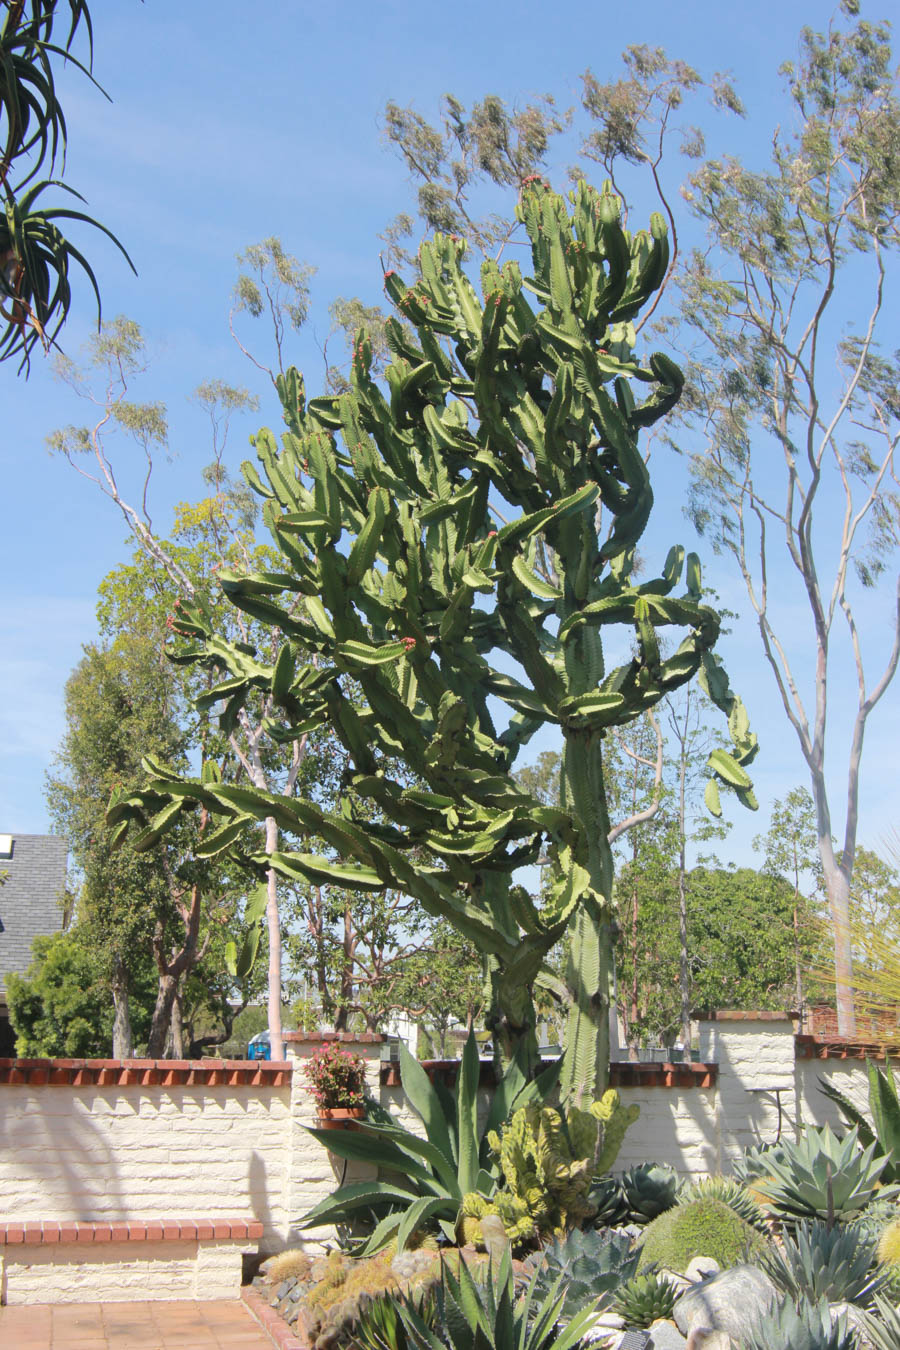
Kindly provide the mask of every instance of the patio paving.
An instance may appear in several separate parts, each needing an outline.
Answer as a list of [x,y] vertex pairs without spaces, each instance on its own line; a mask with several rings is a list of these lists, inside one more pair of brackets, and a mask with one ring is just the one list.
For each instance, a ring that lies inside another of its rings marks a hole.
[[259,1326],[241,1301],[181,1302],[78,1303],[54,1305],[0,1307],[0,1345],[5,1350],[273,1350],[273,1342]]

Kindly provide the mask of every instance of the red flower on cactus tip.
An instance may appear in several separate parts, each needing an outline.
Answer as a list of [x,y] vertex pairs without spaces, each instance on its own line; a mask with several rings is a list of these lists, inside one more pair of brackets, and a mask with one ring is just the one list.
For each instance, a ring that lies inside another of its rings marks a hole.
[[416,645],[416,638],[409,636],[401,638],[401,641],[407,653],[414,649]]

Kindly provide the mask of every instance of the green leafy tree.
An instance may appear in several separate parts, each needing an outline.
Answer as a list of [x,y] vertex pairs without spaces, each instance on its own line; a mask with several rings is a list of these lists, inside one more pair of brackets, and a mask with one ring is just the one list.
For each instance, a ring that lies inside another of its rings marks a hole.
[[[56,935],[35,938],[32,961],[24,977],[14,973],[7,977],[7,995],[11,1024],[16,1034],[16,1053],[23,1057],[108,1057],[112,1042],[116,1011],[110,998],[108,967],[94,925],[88,922]],[[131,1029],[137,1041],[145,1040],[149,1031],[154,998],[155,970],[148,952],[142,961],[132,960],[129,976]]]
[[[272,731],[289,742],[310,727],[329,726],[350,756],[339,814],[275,793],[183,779],[159,765],[142,793],[119,796],[108,816],[123,831],[132,819],[157,829],[197,803],[216,816],[223,846],[250,821],[270,813],[302,846],[268,855],[273,871],[365,889],[400,888],[476,943],[491,961],[491,1022],[501,1059],[523,1045],[536,1058],[531,987],[548,951],[568,926],[566,1095],[601,1089],[607,1075],[612,873],[603,755],[604,738],[701,671],[706,690],[729,717],[735,752],[713,751],[709,772],[753,806],[747,767],[757,748],[744,712],[713,653],[719,616],[702,602],[697,559],[688,559],[685,593],[671,596],[684,570],[683,551],[671,549],[661,576],[637,585],[633,577],[634,549],[653,506],[649,475],[636,446],[637,434],[675,405],[681,373],[660,353],[644,365],[634,358],[632,320],[661,281],[668,263],[664,223],[626,237],[614,198],[580,185],[570,210],[540,182],[525,184],[519,210],[531,240],[537,310],[527,302],[518,265],[485,266],[480,300],[462,266],[463,245],[440,235],[421,249],[422,281],[412,289],[388,274],[387,292],[417,335],[413,344],[400,324],[387,326],[394,359],[385,372],[391,403],[371,376],[371,351],[363,333],[357,341],[349,394],[307,401],[295,370],[277,380],[288,430],[281,449],[269,431],[255,438],[263,474],[245,465],[286,570],[253,575],[219,572],[227,597],[282,642],[275,661],[217,636],[215,616],[199,599],[179,613],[174,627],[195,642],[178,656],[223,677],[216,690],[235,716],[258,693],[271,700]],[[550,809],[516,788],[511,772],[523,743],[544,723],[560,725],[564,745],[562,801]],[[546,837],[552,856],[550,903],[538,911],[512,877],[539,855]],[[634,656],[619,667],[605,668],[603,630],[617,624],[634,636]],[[673,656],[661,657],[657,628],[687,630]],[[507,727],[498,726],[487,703],[494,695],[511,709]],[[302,848],[311,835],[321,838],[343,861]],[[525,673],[526,684],[497,667],[498,658]],[[494,509],[513,518],[495,528]],[[361,713],[348,695],[361,690]],[[265,854],[244,859],[260,869]]]
[[[66,685],[66,731],[46,788],[53,825],[68,838],[80,881],[75,911],[84,941],[93,934],[98,974],[106,980],[116,1012],[113,1033],[114,1054],[126,1058],[134,1048],[129,1009],[135,970],[151,959],[157,971],[157,993],[146,1043],[151,1058],[163,1055],[176,1020],[174,1053],[178,1052],[183,989],[192,976],[195,989],[205,957],[216,949],[224,970],[222,945],[240,900],[242,876],[196,854],[202,839],[203,825],[168,836],[164,842],[146,838],[139,848],[112,850],[105,825],[105,810],[111,794],[139,780],[142,755],[153,750],[184,766],[197,743],[196,716],[189,713],[178,669],[165,660],[159,640],[146,625],[143,632],[122,632],[107,646],[90,646]],[[222,990],[211,1001],[224,1012]]]
[[[5,210],[0,223],[0,360],[21,356],[20,370],[28,368],[30,354],[37,341],[49,349],[71,310],[70,271],[74,262],[86,273],[97,300],[99,322],[100,298],[96,278],[86,257],[61,231],[60,222],[85,222],[109,236],[132,265],[121,245],[105,227],[71,206],[44,205],[46,190],[57,188],[82,201],[79,193],[59,181],[57,165],[64,163],[67,143],[67,123],[56,93],[56,70],[59,62],[77,67],[98,89],[91,73],[93,38],[90,13],[86,0],[5,0],[0,28],[0,192]],[[87,37],[87,66],[76,57],[74,49],[79,32]]]
[[795,956],[795,1007],[801,1012],[805,1004],[804,985],[805,960],[803,931],[817,920],[821,887],[821,861],[817,846],[815,806],[809,792],[802,787],[791,789],[783,799],[778,799],[773,803],[768,834],[754,838],[754,848],[764,853],[763,871],[788,879],[794,891],[793,917]]
[[[747,868],[696,867],[689,873],[688,884],[692,993],[696,1008],[742,1008],[783,1009],[792,1003],[794,991],[795,969],[794,889],[787,879]],[[820,949],[821,935],[817,923],[803,923],[799,937],[801,957],[807,965],[811,965]]]
[[[89,342],[82,363],[59,357],[58,373],[80,395],[101,409],[91,426],[71,425],[50,435],[48,445],[109,500],[121,514],[138,546],[139,556],[122,572],[121,585],[106,588],[105,604],[115,630],[125,626],[142,632],[150,616],[168,623],[180,604],[195,600],[206,605],[216,602],[216,572],[225,565],[247,569],[264,562],[252,533],[257,511],[243,484],[231,482],[224,460],[232,418],[257,406],[252,393],[214,380],[199,387],[194,396],[210,417],[213,457],[204,474],[210,492],[199,502],[180,506],[170,539],[156,531],[150,511],[150,484],[158,460],[168,445],[168,410],[158,401],[136,401],[132,395],[148,364],[143,336],[137,323],[120,316]],[[204,741],[210,764],[223,779],[243,777],[258,788],[294,792],[303,774],[310,741],[306,733],[285,746],[264,736],[268,711],[265,697],[220,722],[217,737]],[[270,303],[278,314],[286,303],[301,323],[306,272],[292,259],[264,245],[251,255],[242,301],[252,314]],[[264,920],[272,1055],[283,1057],[281,1034],[282,981],[281,932],[276,873],[267,870]],[[142,456],[142,483],[133,500],[123,484],[129,482],[128,463],[115,458],[109,432],[121,428]],[[250,923],[234,973],[248,977],[260,947],[260,929],[255,917]],[[250,619],[229,609],[227,633],[245,644],[254,636]],[[202,673],[187,674],[192,696],[205,711]],[[278,823],[271,817],[264,824],[266,848],[274,853],[278,846]],[[275,334],[282,341],[284,323]],[[266,267],[276,269],[270,279]]]

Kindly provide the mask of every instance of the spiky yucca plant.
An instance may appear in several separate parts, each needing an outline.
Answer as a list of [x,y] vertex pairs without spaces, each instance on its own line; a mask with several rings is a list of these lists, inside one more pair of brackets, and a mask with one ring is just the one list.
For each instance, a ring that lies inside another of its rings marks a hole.
[[465,1262],[460,1261],[458,1279],[445,1261],[442,1266],[442,1277],[433,1294],[433,1317],[430,1323],[408,1301],[397,1305],[405,1331],[408,1350],[437,1350],[441,1345],[453,1350],[574,1350],[590,1327],[595,1309],[590,1305],[577,1312],[565,1326],[559,1322],[564,1296],[559,1280],[544,1293],[539,1292],[534,1277],[520,1297],[516,1297],[511,1261],[507,1250],[497,1270],[492,1269],[483,1283],[474,1279]]
[[611,1309],[623,1317],[626,1328],[648,1328],[656,1319],[670,1319],[680,1291],[673,1282],[663,1275],[655,1273],[643,1273],[621,1284],[611,1301]]

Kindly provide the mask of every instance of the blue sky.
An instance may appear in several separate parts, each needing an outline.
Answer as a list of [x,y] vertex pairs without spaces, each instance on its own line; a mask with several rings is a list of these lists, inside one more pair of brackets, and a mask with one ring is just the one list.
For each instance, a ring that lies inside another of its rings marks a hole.
[[[320,382],[330,300],[338,294],[381,300],[378,231],[411,200],[404,168],[384,142],[379,121],[388,98],[435,116],[440,94],[452,90],[465,104],[491,91],[514,103],[549,92],[563,105],[576,104],[580,73],[589,65],[602,80],[617,73],[619,52],[629,43],[657,43],[702,71],[731,70],[751,116],[718,126],[719,146],[762,161],[771,129],[782,114],[777,64],[795,53],[800,27],[826,23],[831,7],[812,0],[737,6],[694,0],[680,6],[649,0],[639,6],[460,3],[444,6],[408,2],[311,4],[274,0],[259,8],[232,0],[195,0],[178,7],[155,0],[93,0],[96,74],[114,99],[111,106],[82,79],[62,78],[71,139],[66,180],[87,196],[90,210],[123,239],[137,264],[137,279],[103,240],[84,237],[100,276],[106,316],[125,313],[142,324],[155,360],[139,392],[168,403],[173,461],[160,467],[153,498],[156,523],[165,529],[173,502],[200,495],[199,470],[209,459],[208,430],[188,396],[201,380],[217,377],[248,385],[262,398],[262,413],[235,425],[232,462],[246,454],[246,437],[259,423],[280,424],[271,391],[235,349],[226,320],[237,253],[248,244],[278,234],[289,251],[316,267],[310,321],[289,352],[315,392]],[[0,367],[4,512],[0,637],[0,829],[23,832],[47,829],[42,780],[62,731],[62,689],[67,675],[95,633],[94,600],[99,580],[126,555],[124,524],[103,500],[44,448],[52,429],[85,418],[81,406],[38,357],[28,383]],[[740,618],[727,645],[727,659],[764,744],[755,769],[762,809],[755,818],[738,818],[725,854],[751,862],[750,839],[767,824],[768,805],[804,779],[804,767],[760,656],[745,598],[734,575],[710,558],[707,574]],[[875,848],[896,816],[894,749],[898,742],[898,684],[872,720],[864,762],[861,841]],[[659,500],[646,549],[651,566],[674,540],[697,544],[682,511],[685,478],[678,462],[654,464]],[[845,758],[852,691],[842,676],[832,700],[836,784]],[[90,295],[83,285],[62,345],[74,356],[90,327]],[[875,654],[885,647],[885,602],[882,596],[864,610],[863,642]],[[801,606],[786,592],[783,619],[801,643],[808,621]]]

